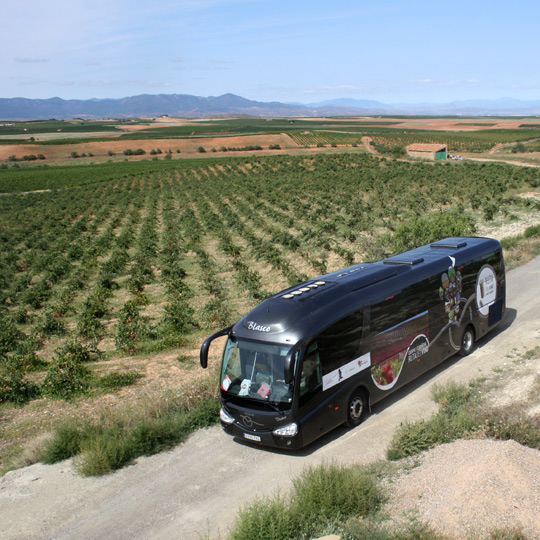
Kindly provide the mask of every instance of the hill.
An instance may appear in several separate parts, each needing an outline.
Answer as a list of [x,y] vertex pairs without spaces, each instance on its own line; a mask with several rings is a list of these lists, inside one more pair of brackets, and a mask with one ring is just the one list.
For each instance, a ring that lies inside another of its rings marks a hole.
[[338,99],[309,104],[253,101],[233,94],[228,93],[220,96],[203,97],[184,94],[139,95],[117,99],[66,100],[56,97],[48,99],[8,98],[0,98],[0,118],[4,120],[39,120],[43,119],[152,117],[165,115],[192,118],[220,115],[246,115],[264,117],[293,117],[383,115],[467,115],[471,116],[540,115],[540,100],[530,101],[522,101],[509,98],[494,100],[479,100],[457,101],[449,103],[387,104],[372,100]]

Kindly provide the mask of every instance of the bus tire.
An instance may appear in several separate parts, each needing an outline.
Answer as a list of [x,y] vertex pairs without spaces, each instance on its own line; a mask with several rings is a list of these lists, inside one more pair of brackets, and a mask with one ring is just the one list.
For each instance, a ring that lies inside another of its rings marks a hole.
[[469,355],[474,350],[475,342],[475,334],[474,329],[472,325],[468,325],[465,330],[462,337],[461,342],[461,347],[459,351],[459,354],[464,357]]
[[347,407],[347,419],[345,423],[347,427],[353,428],[359,425],[364,418],[367,410],[367,396],[364,390],[358,388],[350,396]]

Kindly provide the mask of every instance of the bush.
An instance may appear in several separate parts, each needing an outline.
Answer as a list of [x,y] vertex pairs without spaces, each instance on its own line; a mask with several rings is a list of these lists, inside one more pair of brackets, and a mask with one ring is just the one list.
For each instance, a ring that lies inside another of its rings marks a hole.
[[192,403],[184,401],[180,403],[170,399],[162,409],[156,403],[154,409],[143,411],[137,415],[130,409],[126,413],[95,424],[75,420],[58,428],[51,440],[46,443],[41,458],[44,463],[52,463],[76,456],[75,467],[84,476],[101,475],[120,468],[142,455],[151,455],[174,446],[184,440],[188,434],[199,428],[207,427],[217,422],[220,404],[215,398],[206,396],[203,388],[195,389],[196,401]]
[[80,335],[92,339],[96,339],[100,337],[104,330],[104,325],[99,319],[105,316],[107,309],[104,296],[103,289],[99,289],[86,299],[79,320],[77,328]]
[[292,503],[298,514],[302,515],[303,521],[312,522],[322,519],[326,521],[352,516],[360,516],[364,517],[378,510],[382,502],[382,496],[374,481],[363,468],[352,468],[334,464],[308,468],[293,482],[294,492]]
[[458,211],[452,210],[414,218],[398,226],[390,239],[393,253],[398,253],[450,236],[465,236],[474,234],[476,229],[474,222],[470,217]]
[[32,399],[39,397],[40,393],[39,387],[35,384],[29,381],[24,379],[26,371],[13,359],[5,360],[0,371],[0,403],[5,402],[10,402],[20,406]]
[[149,335],[149,330],[147,327],[147,320],[140,315],[140,307],[135,300],[130,300],[125,303],[120,312],[115,340],[116,346],[124,352],[133,355],[136,351],[136,343],[142,338]]
[[97,359],[92,352],[92,351],[75,340],[70,340],[62,347],[56,351],[59,357],[67,360],[68,359],[74,362],[85,363],[93,361]]
[[387,451],[388,459],[395,460],[427,450],[437,445],[453,441],[476,429],[480,423],[474,416],[472,407],[476,402],[477,394],[465,386],[451,382],[446,385],[434,387],[433,396],[440,406],[439,411],[429,419],[401,424],[394,434]]
[[24,333],[19,330],[10,316],[2,316],[0,319],[0,355],[16,350],[20,344],[20,343],[24,341],[26,337]]
[[40,456],[40,461],[46,464],[53,464],[62,461],[78,454],[80,450],[84,429],[75,423],[65,423],[56,428],[53,438],[46,442]]
[[129,371],[127,372],[113,372],[100,377],[97,383],[98,386],[105,390],[114,390],[122,387],[127,386],[134,384],[138,380],[144,376],[136,371]]
[[524,238],[527,239],[535,237],[540,235],[540,225],[536,225],[534,226],[530,226],[525,229],[524,234]]
[[54,335],[61,336],[65,335],[66,331],[66,327],[64,322],[61,318],[57,317],[55,313],[50,310],[48,310],[45,315],[38,328],[39,333],[44,336],[50,336]]
[[280,496],[270,499],[257,499],[240,511],[232,529],[230,540],[249,540],[253,539],[284,540],[303,538],[309,539],[321,534],[331,523],[353,517],[365,517],[376,512],[380,507],[384,497],[370,475],[361,467],[348,468],[340,465],[323,465],[316,467],[309,467],[297,478],[293,481],[293,489],[289,500]]
[[240,510],[236,519],[232,532],[230,533],[229,540],[276,540],[295,539],[299,537],[300,525],[289,510],[288,501],[279,495],[273,499],[257,499],[249,505]]
[[82,362],[80,355],[76,352],[68,345],[67,347],[58,351],[57,356],[48,370],[41,387],[43,394],[52,397],[64,399],[70,399],[76,395],[87,391],[90,386],[91,372]]
[[194,311],[181,296],[174,296],[171,300],[165,307],[163,318],[163,330],[166,334],[170,330],[183,334],[192,329],[195,324],[193,319]]

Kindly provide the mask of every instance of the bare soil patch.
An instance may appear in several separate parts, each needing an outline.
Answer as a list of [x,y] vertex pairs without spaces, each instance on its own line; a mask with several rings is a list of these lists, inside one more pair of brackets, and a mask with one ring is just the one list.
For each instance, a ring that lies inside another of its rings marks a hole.
[[429,524],[436,531],[457,540],[478,536],[485,539],[495,529],[521,529],[529,540],[540,539],[540,451],[522,446],[514,441],[479,440],[460,440],[434,448],[421,457],[421,465],[398,479],[391,487],[391,501],[387,509],[405,521],[414,517]]
[[[180,156],[187,154],[191,157],[205,155],[215,149],[217,155],[229,154],[234,155],[248,155],[265,153],[274,154],[279,151],[267,149],[271,145],[278,145],[283,149],[295,149],[299,146],[286,134],[275,134],[273,135],[251,135],[224,137],[179,138],[96,141],[89,140],[79,143],[41,146],[29,144],[0,145],[0,160],[8,161],[9,156],[14,155],[21,159],[23,155],[38,154],[43,154],[49,164],[68,160],[72,162],[71,153],[76,152],[80,154],[92,154],[91,161],[119,158],[133,160],[149,159],[153,157],[149,152],[159,149],[164,153],[170,150],[175,158],[180,150]],[[220,151],[220,147],[231,148],[240,148],[260,145],[264,150],[224,152]],[[124,156],[123,151],[141,149],[147,153],[140,156]],[[205,154],[199,151],[200,146],[204,148]],[[159,154],[155,157],[162,159],[164,154]],[[77,158],[77,162],[88,158]]]

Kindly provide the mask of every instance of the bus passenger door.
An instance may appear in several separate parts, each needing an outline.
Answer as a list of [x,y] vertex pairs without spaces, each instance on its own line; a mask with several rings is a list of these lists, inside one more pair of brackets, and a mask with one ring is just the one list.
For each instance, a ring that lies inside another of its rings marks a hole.
[[299,389],[299,417],[303,419],[302,424],[304,443],[305,444],[317,438],[340,424],[339,416],[331,405],[325,402],[326,395],[324,395],[322,381],[322,367],[317,340],[308,346],[302,361]]

